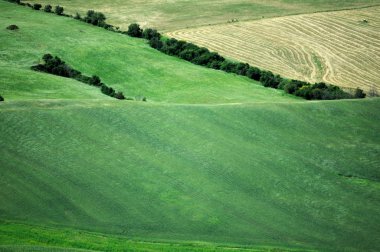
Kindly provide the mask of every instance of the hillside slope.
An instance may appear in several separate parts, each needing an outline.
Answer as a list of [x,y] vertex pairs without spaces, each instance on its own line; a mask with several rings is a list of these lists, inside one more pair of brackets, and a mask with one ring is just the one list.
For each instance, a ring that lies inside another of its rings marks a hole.
[[[140,246],[134,251],[194,251],[191,243],[232,245],[231,249],[224,250],[215,245],[197,251],[238,251],[235,247],[256,246],[268,250],[276,248],[329,251],[380,251],[380,215],[380,172],[380,99],[307,102],[268,88],[264,88],[248,79],[192,65],[149,48],[144,41],[113,33],[74,20],[36,11],[0,1],[0,63],[0,93],[6,98],[0,105],[0,249],[19,249],[15,245],[43,246],[47,244],[63,247],[85,248],[98,250],[127,249],[131,246]],[[131,96],[146,95],[149,102],[119,101],[101,94],[97,89],[72,80],[29,70],[47,51],[59,56],[86,75],[97,74],[109,85]],[[21,28],[17,31],[9,31],[4,28],[13,22]],[[128,239],[148,241],[137,245]],[[176,243],[183,243],[185,247],[178,247]],[[155,241],[166,241],[162,246]]]
[[208,26],[192,29],[186,29],[168,33],[169,36],[189,41],[216,51],[225,56],[269,70],[289,78],[298,79],[313,82],[323,81],[344,87],[355,88],[359,87],[367,91],[373,88],[380,90],[380,68],[378,63],[380,59],[380,7],[373,7],[364,9],[301,15],[214,26]]
[[[49,80],[57,84],[43,84],[38,81],[42,75],[29,70],[31,66],[37,64],[46,52],[60,57],[71,66],[89,76],[96,74],[108,85],[130,97],[146,96],[148,101],[186,103],[216,103],[249,102],[274,100],[288,102],[299,100],[280,91],[266,89],[257,82],[244,78],[194,65],[174,57],[170,57],[153,49],[143,40],[111,32],[71,19],[0,1],[0,23],[3,28],[0,29],[0,76],[2,80],[0,87],[0,93],[7,98],[16,99],[23,95],[30,95],[24,90],[30,90],[27,83],[35,83],[34,88],[43,94],[38,98],[44,98],[44,92],[40,90],[43,85],[47,89],[59,89],[67,83],[71,83],[67,88],[69,93],[75,93],[78,89],[72,87],[74,82],[60,78],[47,76],[40,79],[45,83]],[[20,30],[12,31],[5,29],[10,23],[19,26]],[[90,98],[92,94],[88,96],[77,93],[84,98]],[[86,85],[76,82],[85,89]],[[52,98],[60,98],[53,94]]]
[[380,134],[380,99],[374,100],[277,104],[268,104],[221,106],[175,106],[132,103],[126,106],[116,100],[107,102],[91,101],[9,102],[0,108],[1,156],[0,165],[1,169],[0,218],[38,224],[65,226],[147,239],[198,240],[244,244],[291,246],[302,246],[321,249],[364,251],[374,251],[380,248],[379,238],[380,177],[379,170]]

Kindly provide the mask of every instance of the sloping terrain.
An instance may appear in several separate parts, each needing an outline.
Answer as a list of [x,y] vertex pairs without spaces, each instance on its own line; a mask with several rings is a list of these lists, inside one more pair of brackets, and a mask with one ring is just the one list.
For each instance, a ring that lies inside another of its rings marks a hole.
[[191,29],[186,29],[168,33],[172,37],[193,42],[199,45],[207,47],[220,53],[225,56],[266,69],[290,78],[299,79],[311,82],[323,81],[344,87],[354,88],[359,87],[367,91],[373,87],[380,90],[380,69],[379,65],[380,59],[380,7],[362,9],[322,13],[275,18],[249,22],[242,22],[225,25],[209,26]]
[[[0,31],[1,42],[0,47],[0,75],[2,82],[0,93],[7,98],[14,99],[25,96],[39,98],[57,98],[61,95],[75,97],[89,98],[100,91],[96,89],[89,95],[85,95],[77,90],[82,89],[87,90],[95,89],[81,83],[53,76],[45,76],[30,70],[31,66],[37,64],[45,53],[50,53],[61,58],[74,68],[89,76],[96,74],[108,85],[130,97],[146,96],[148,101],[186,103],[214,103],[253,102],[273,100],[288,102],[299,100],[278,91],[269,90],[258,83],[247,78],[239,77],[219,71],[210,70],[163,54],[151,48],[144,40],[131,38],[125,35],[105,31],[101,28],[92,26],[72,19],[33,10],[1,1],[0,23],[3,28]],[[4,28],[12,24],[19,26],[19,30],[11,31]],[[42,86],[47,90],[52,90],[54,94],[45,95],[46,91],[41,91]],[[67,93],[60,90],[66,85]],[[73,87],[75,82],[79,87]],[[50,80],[51,84],[44,84]]]
[[[264,88],[248,79],[192,65],[149,48],[144,41],[113,33],[70,19],[40,12],[0,1],[0,51],[0,94],[6,98],[0,105],[0,249],[22,250],[24,245],[44,251],[46,245],[55,246],[58,251],[65,248],[83,248],[93,250],[172,251],[238,251],[237,247],[279,251],[298,250],[341,251],[378,251],[380,247],[379,234],[380,182],[380,99],[307,102],[268,88]],[[97,74],[109,85],[131,96],[146,95],[149,102],[120,101],[101,94],[99,90],[72,80],[28,70],[46,51],[59,56],[86,75]],[[17,24],[21,30],[11,32],[4,28],[10,24]],[[194,248],[192,244],[204,246]]]
[[91,1],[81,0],[39,0],[29,2],[55,5],[59,4],[65,7],[68,13],[74,14],[77,12],[84,14],[87,10],[92,9],[103,12],[109,17],[110,23],[126,29],[130,23],[137,22],[146,27],[153,27],[161,31],[171,31],[183,28],[213,24],[227,23],[233,19],[244,20],[261,19],[276,16],[281,16],[304,13],[311,13],[319,11],[325,11],[355,8],[380,4],[378,0],[340,0],[336,1],[328,0],[256,0],[226,0],[222,2],[215,0],[195,0],[191,1],[187,0],[131,0],[127,1],[121,0],[95,0]]
[[90,101],[12,102],[3,105],[0,111],[1,125],[1,170],[0,219],[20,220],[28,223],[65,226],[147,239],[198,240],[257,245],[300,246],[325,250],[350,249],[360,251],[379,250],[379,217],[377,213],[380,206],[379,165],[380,100],[376,100],[274,104],[218,106],[167,105],[109,102]]

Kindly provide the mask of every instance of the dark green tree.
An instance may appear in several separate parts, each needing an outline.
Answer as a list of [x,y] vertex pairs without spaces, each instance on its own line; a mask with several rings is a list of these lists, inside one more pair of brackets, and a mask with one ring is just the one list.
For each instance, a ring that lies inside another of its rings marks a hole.
[[47,54],[43,55],[42,59],[47,63],[49,61],[53,59],[53,56],[50,54]]
[[114,97],[115,93],[115,90],[113,88],[109,87],[104,84],[101,87],[101,92],[109,96]]
[[95,75],[93,75],[90,80],[89,83],[91,85],[97,86],[101,86],[101,81],[99,77]]
[[246,76],[249,78],[259,81],[261,76],[261,70],[259,68],[255,67],[249,67],[247,71],[246,72]]
[[277,88],[279,85],[282,79],[279,75],[275,75],[270,71],[262,71],[260,79],[260,82],[266,87]]
[[49,13],[52,12],[52,6],[48,4],[48,6],[47,4],[44,8],[44,11]]
[[157,37],[155,38],[151,38],[153,39],[149,40],[149,45],[153,48],[159,50],[161,50],[163,46],[163,42],[158,38]]
[[244,75],[244,77],[247,73],[250,67],[249,64],[245,63],[238,63],[236,67],[236,74],[240,75]]
[[157,30],[149,28],[148,28],[143,31],[142,37],[148,40],[150,40],[154,38],[161,38],[161,34],[157,32]]
[[75,13],[74,19],[79,20],[81,20],[82,19],[80,14],[77,12],[76,11],[76,15]]
[[34,4],[33,5],[33,9],[36,10],[40,10],[42,6],[41,4],[36,3]]
[[131,24],[130,24],[128,28],[127,34],[132,37],[136,37],[141,38],[143,33],[142,29],[140,28],[139,24],[135,23]]
[[120,100],[124,100],[125,98],[125,97],[122,92],[119,92],[115,93],[113,97]]
[[358,88],[355,89],[354,97],[357,98],[365,98],[366,96],[366,95],[362,89]]
[[20,28],[16,25],[10,25],[6,27],[6,29],[11,30],[17,30]]
[[304,85],[305,82],[303,82],[295,80],[291,80],[291,81],[285,84],[284,86],[284,90],[286,93],[293,94],[300,88]]
[[236,73],[236,70],[237,64],[229,61],[225,60],[221,65],[220,69],[226,72],[230,73],[233,72],[231,73]]
[[64,8],[58,5],[56,5],[54,10],[55,14],[59,15],[63,15],[64,9]]
[[88,10],[87,13],[86,17],[84,17],[84,21],[88,23],[90,23],[97,26],[103,26],[105,23],[106,18],[104,14],[100,12],[96,12],[93,10]]

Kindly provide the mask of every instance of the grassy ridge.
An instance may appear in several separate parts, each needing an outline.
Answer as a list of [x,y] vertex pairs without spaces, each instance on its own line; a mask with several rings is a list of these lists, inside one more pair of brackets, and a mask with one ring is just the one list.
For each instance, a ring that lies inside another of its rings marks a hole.
[[113,101],[102,102],[96,101],[75,101],[43,102],[13,102],[3,105],[0,111],[1,157],[0,165],[2,169],[0,200],[0,218],[15,219],[31,223],[66,226],[148,239],[199,240],[245,244],[316,247],[322,249],[367,251],[379,249],[378,210],[380,206],[379,175],[379,117],[380,99],[376,100],[282,104],[264,104],[232,106],[156,105],[131,103],[127,106]]
[[[4,29],[0,29],[1,52],[0,63],[0,77],[4,80],[0,86],[0,92],[4,97],[13,99],[22,98],[25,93],[25,87],[33,81],[33,87],[26,90],[38,89],[42,86],[51,91],[57,92],[68,83],[73,83],[66,87],[69,93],[75,93],[79,88],[71,88],[74,82],[54,77],[45,77],[41,78],[41,74],[29,70],[31,66],[39,62],[44,53],[50,53],[61,58],[74,68],[89,76],[96,74],[108,85],[123,92],[127,96],[146,96],[151,101],[187,103],[207,103],[261,101],[275,100],[288,102],[296,99],[281,92],[267,89],[255,82],[245,78],[203,68],[163,54],[151,48],[139,39],[134,39],[124,35],[108,32],[103,29],[70,19],[32,10],[28,8],[0,1],[0,24]],[[21,28],[17,31],[10,31],[5,29],[9,24],[16,24]],[[34,94],[37,98],[43,98],[45,94],[37,90]],[[77,96],[84,98],[94,97],[92,90],[88,97],[81,92]],[[91,90],[83,84],[78,82],[81,88]],[[56,94],[50,98],[60,98]],[[56,84],[47,83],[49,79]],[[38,83],[39,78],[43,83]]]
[[39,3],[56,5],[59,4],[65,7],[69,13],[75,14],[76,12],[83,13],[90,9],[93,9],[104,12],[110,19],[111,24],[118,25],[125,29],[133,22],[137,22],[147,27],[153,27],[157,28],[161,31],[167,31],[196,26],[203,26],[211,24],[226,23],[232,19],[246,20],[259,19],[266,17],[280,16],[303,13],[310,13],[318,11],[335,10],[349,8],[361,7],[380,3],[376,0],[340,0],[336,1],[328,0],[269,0],[265,1],[257,0],[233,0],[223,1],[223,4],[215,0],[196,0],[192,1],[176,0],[171,1],[161,0],[152,1],[144,0],[133,0],[125,1],[121,0],[105,1],[95,0],[90,2],[85,0],[38,0]]

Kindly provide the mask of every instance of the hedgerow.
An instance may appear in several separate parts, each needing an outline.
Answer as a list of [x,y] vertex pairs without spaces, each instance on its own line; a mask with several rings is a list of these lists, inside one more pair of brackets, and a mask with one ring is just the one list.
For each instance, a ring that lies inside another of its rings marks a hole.
[[103,83],[99,77],[95,75],[89,77],[84,75],[79,71],[72,68],[63,61],[57,56],[54,57],[50,54],[45,54],[43,57],[44,64],[39,64],[31,67],[32,70],[44,72],[64,77],[68,78],[72,78],[79,81],[93,86],[100,87],[102,93],[120,100],[126,99],[125,98],[122,92],[117,92],[112,88]]
[[[178,40],[174,38],[169,39],[162,36],[157,30],[150,28],[144,30],[136,23],[130,24],[127,31],[120,31],[119,28],[106,23],[106,18],[104,14],[93,10],[89,10],[84,18],[77,13],[73,18],[105,29],[134,37],[146,39],[151,47],[171,56],[175,56],[198,65],[239,75],[245,76],[249,78],[260,82],[266,87],[284,90],[286,93],[295,95],[310,100],[323,100],[342,99],[365,98],[366,94],[359,88],[355,89],[352,93],[346,92],[337,86],[321,82],[312,84],[307,82],[296,80],[289,80],[269,71],[261,70],[246,63],[230,61],[215,52],[210,52],[207,48],[201,47],[185,41]],[[106,94],[117,95],[113,90],[103,87],[102,92]],[[58,15],[63,15],[63,7],[56,6],[54,12]],[[23,5],[20,0],[5,0],[8,1]],[[73,70],[65,69],[68,71],[63,74],[73,74]],[[44,10],[48,13],[51,6],[47,5]],[[88,77],[82,76],[80,78],[86,83]],[[40,8],[40,4],[34,4],[38,7]]]

